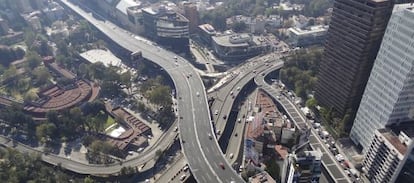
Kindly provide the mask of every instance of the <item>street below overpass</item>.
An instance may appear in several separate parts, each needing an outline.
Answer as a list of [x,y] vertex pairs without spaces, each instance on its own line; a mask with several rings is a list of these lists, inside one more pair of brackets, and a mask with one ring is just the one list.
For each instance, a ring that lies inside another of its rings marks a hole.
[[[277,88],[267,83],[262,75],[257,75],[259,77],[255,78],[255,82],[270,95],[279,103],[281,104],[290,117],[294,120],[295,124],[300,128],[304,129],[308,127],[307,121],[305,116],[298,106],[293,103],[291,98],[282,92],[281,88]],[[322,159],[322,163],[327,172],[335,182],[340,183],[344,183],[351,182],[344,172],[340,164],[336,160],[326,146],[322,141],[319,136],[317,132],[312,128],[310,132],[309,140],[309,144],[312,149],[316,149],[319,148],[323,154]]]

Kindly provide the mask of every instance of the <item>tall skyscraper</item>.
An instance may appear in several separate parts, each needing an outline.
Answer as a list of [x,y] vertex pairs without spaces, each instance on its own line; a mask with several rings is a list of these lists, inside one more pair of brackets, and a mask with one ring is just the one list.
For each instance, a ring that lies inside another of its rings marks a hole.
[[372,67],[374,61],[380,45],[385,29],[393,7],[393,0],[335,0],[332,17],[329,28],[325,45],[325,51],[322,60],[315,92],[315,97],[321,105],[328,108],[332,108],[341,116],[345,115],[348,111],[351,112],[351,117],[353,118],[358,107]]
[[413,150],[412,152],[413,146],[412,131],[408,133],[404,131],[400,131],[398,136],[389,129],[380,129],[375,131],[374,139],[370,145],[369,150],[365,156],[363,163],[363,170],[367,177],[372,183],[395,182],[412,182],[411,176],[413,176],[413,167],[414,163]]
[[381,129],[388,125],[401,123],[401,122],[413,120],[414,110],[414,9],[414,5],[410,4],[403,4],[401,5],[396,5],[394,9],[386,30],[381,46],[376,59],[358,110],[350,135],[351,139],[357,144],[361,145],[365,152],[367,147],[368,148],[376,129]]

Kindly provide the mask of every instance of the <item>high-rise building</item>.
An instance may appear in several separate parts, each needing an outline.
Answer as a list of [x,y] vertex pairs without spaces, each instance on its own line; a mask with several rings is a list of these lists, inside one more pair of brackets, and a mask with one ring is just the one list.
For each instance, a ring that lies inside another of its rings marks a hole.
[[325,49],[321,63],[318,79],[315,91],[315,97],[321,105],[327,108],[333,108],[341,117],[350,112],[351,118],[353,118],[358,107],[372,67],[373,63],[375,59],[389,18],[393,7],[393,0],[335,0],[332,16],[325,45]]
[[301,152],[294,154],[289,154],[287,158],[285,159],[284,164],[282,169],[281,180],[282,183],[301,182],[318,182],[321,174],[321,160],[323,153],[318,149],[315,151],[307,151]]
[[197,6],[193,3],[185,3],[184,6],[184,15],[189,21],[189,29],[190,33],[195,33],[195,31],[196,31],[200,21],[199,18],[199,13],[197,9]]
[[17,0],[15,1],[17,5],[17,7],[19,12],[24,13],[29,13],[33,11],[31,4],[29,0]]
[[410,4],[396,5],[387,27],[378,55],[376,59],[358,110],[350,135],[352,140],[366,150],[371,142],[375,130],[383,128],[388,125],[401,123],[401,122],[413,120],[414,110],[414,40],[414,5]]
[[393,132],[389,129],[377,129],[375,133],[374,137],[365,156],[363,163],[363,170],[367,178],[373,183],[403,182],[412,182],[409,177],[414,175],[413,172],[414,155],[412,150],[413,148],[413,140],[409,133],[402,131],[401,130],[398,136]]
[[7,21],[1,18],[0,19],[0,36],[7,34],[9,31],[9,27]]

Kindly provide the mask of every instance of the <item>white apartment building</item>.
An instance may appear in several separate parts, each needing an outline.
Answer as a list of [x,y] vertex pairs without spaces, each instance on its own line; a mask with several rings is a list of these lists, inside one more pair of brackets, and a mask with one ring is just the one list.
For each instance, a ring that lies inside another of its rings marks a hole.
[[[380,129],[375,131],[374,137],[368,151],[365,156],[363,163],[363,170],[369,180],[373,183],[383,183],[396,182],[397,178],[401,175],[400,173],[406,163],[409,156],[408,155],[411,151],[413,143],[413,139],[406,134],[402,130],[398,136],[389,129]],[[412,164],[412,162],[408,160],[408,164]],[[400,180],[402,180],[400,176]]]
[[392,15],[388,23],[379,52],[375,61],[356,116],[350,135],[351,139],[358,145],[362,146],[364,153],[368,149],[376,129],[382,129],[387,125],[394,124],[406,121],[413,120],[414,112],[414,5],[410,4],[401,4],[394,7]]

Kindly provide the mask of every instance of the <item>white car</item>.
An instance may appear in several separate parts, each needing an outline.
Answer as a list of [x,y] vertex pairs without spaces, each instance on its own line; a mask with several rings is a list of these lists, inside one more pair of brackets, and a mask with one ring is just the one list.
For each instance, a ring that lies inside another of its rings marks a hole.
[[183,171],[187,171],[189,168],[187,164],[183,169]]
[[180,181],[183,181],[186,177],[186,175],[182,175],[180,178]]
[[197,94],[195,95],[200,96],[200,93],[198,92],[195,93]]

